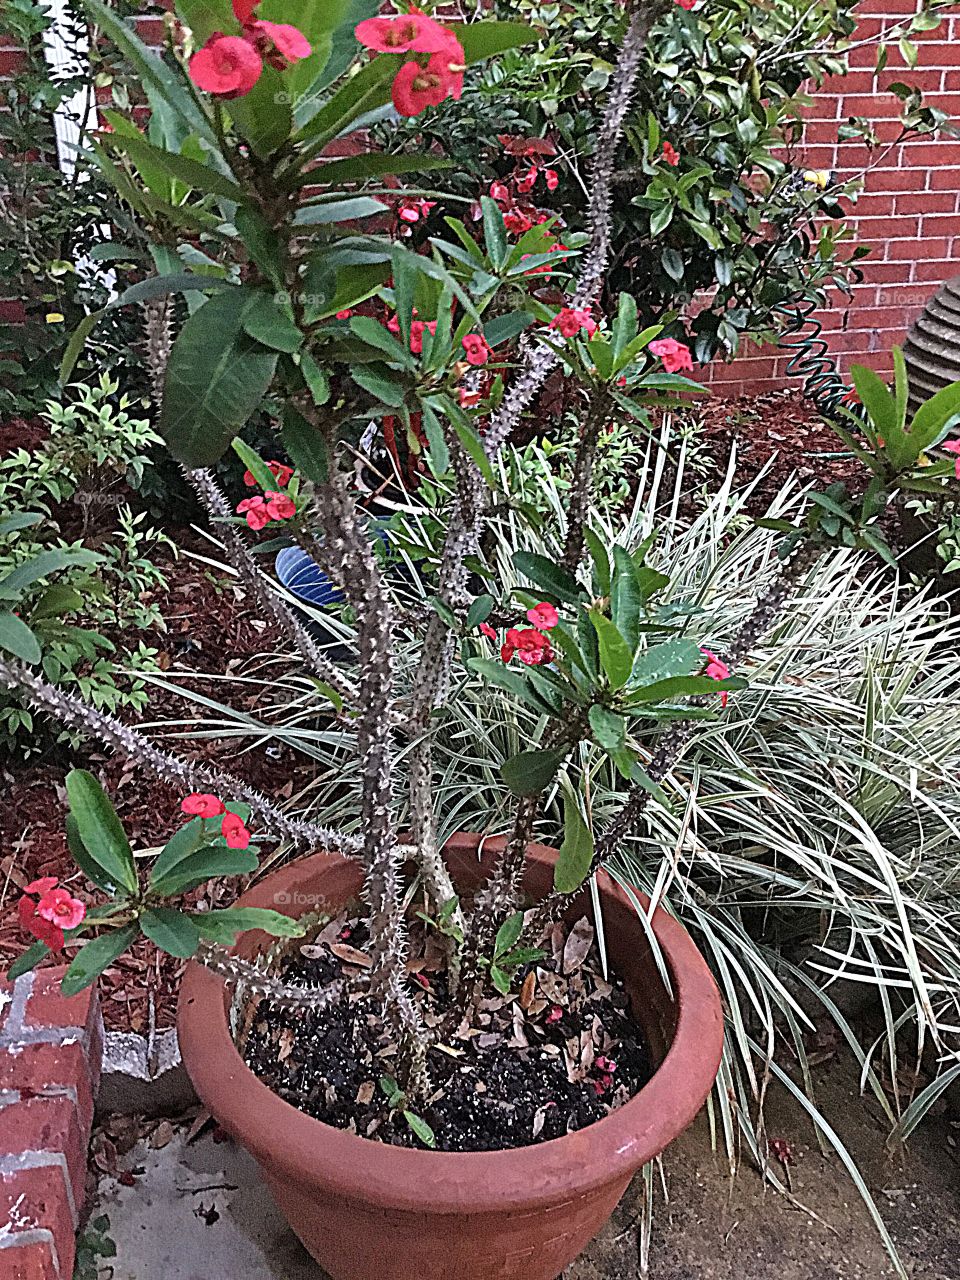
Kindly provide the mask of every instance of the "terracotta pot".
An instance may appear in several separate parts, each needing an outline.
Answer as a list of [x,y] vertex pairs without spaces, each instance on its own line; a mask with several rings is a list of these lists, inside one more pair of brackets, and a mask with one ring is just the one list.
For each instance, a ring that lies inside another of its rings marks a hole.
[[[707,966],[682,926],[661,910],[652,924],[671,975],[674,997],[666,993],[642,925],[627,895],[604,875],[600,884],[606,941],[612,964],[625,981],[658,1067],[650,1082],[627,1105],[584,1130],[540,1145],[500,1152],[455,1154],[389,1146],[337,1130],[301,1113],[270,1091],[244,1064],[230,1036],[222,981],[198,965],[189,966],[178,1007],[182,1055],[199,1096],[219,1122],[256,1158],[281,1210],[310,1252],[336,1280],[554,1280],[605,1224],[636,1172],[684,1130],[702,1106],[718,1071],[723,1032],[720,998]],[[240,900],[243,905],[273,907],[296,916],[311,910],[336,910],[359,893],[362,872],[356,863],[338,856],[315,855],[268,876]],[[478,860],[479,836],[463,834],[449,841],[446,855],[456,884],[468,891],[481,881],[503,841],[488,840]],[[542,896],[552,884],[555,850],[530,845],[526,886],[532,896]],[[242,953],[253,954],[263,942],[263,935],[247,934],[239,940]],[[586,893],[572,908],[570,915],[590,910]]]

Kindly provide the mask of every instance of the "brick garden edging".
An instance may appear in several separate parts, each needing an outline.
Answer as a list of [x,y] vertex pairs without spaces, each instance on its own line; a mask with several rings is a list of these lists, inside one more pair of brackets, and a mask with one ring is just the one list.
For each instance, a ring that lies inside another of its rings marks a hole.
[[18,978],[13,985],[0,979],[0,1280],[70,1280],[73,1272],[76,1229],[84,1192],[88,1145],[101,1066],[103,1031],[96,988],[67,999],[58,991],[63,969],[47,969]]

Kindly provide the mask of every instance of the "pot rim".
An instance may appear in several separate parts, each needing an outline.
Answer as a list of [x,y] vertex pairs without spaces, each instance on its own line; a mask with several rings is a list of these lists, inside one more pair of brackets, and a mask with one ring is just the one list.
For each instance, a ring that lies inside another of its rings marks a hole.
[[[258,1159],[269,1174],[391,1209],[425,1213],[500,1213],[526,1207],[554,1205],[631,1175],[660,1152],[686,1128],[700,1110],[717,1076],[724,1036],[721,1000],[710,970],[683,926],[659,906],[651,924],[668,967],[678,1008],[675,1034],[662,1062],[646,1085],[625,1105],[582,1130],[540,1144],[491,1152],[444,1152],[388,1145],[324,1124],[280,1098],[245,1064],[230,1034],[223,980],[194,961],[183,978],[178,1010],[178,1029],[183,1059],[199,1096],[221,1125]],[[348,861],[339,855],[319,853],[293,862],[264,878],[239,901],[250,906],[294,869],[299,876],[314,866],[319,871]],[[602,871],[597,877],[601,896],[629,906],[641,935],[644,928],[627,893]],[[447,843],[462,852],[476,852],[482,837],[460,832]],[[555,851],[533,843],[527,851],[530,862],[553,861]],[[649,897],[634,888],[638,900],[649,907]]]

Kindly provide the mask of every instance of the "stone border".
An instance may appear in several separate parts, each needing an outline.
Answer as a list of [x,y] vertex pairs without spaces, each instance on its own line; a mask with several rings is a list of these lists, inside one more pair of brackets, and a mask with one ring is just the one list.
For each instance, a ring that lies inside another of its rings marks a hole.
[[101,1111],[148,1115],[178,1115],[197,1104],[197,1099],[181,1060],[176,1030],[171,1029],[157,1032],[150,1037],[135,1033],[108,1031],[105,1036],[102,1074],[98,1106]]
[[0,1276],[5,1280],[72,1280],[75,1251],[75,1236],[84,1195],[88,1148],[103,1052],[103,1026],[95,987],[69,999],[60,993],[61,967],[24,975],[12,984],[0,979]]

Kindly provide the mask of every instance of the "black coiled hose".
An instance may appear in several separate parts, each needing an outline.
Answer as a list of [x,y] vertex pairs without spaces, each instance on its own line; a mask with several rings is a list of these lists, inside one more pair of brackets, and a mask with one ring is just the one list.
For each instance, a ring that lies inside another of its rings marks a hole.
[[778,305],[775,310],[787,323],[780,339],[779,346],[793,353],[785,369],[788,376],[802,378],[804,394],[824,417],[836,418],[838,406],[849,393],[850,387],[838,369],[836,360],[829,353],[829,346],[822,336],[822,325],[815,315],[816,302],[802,298],[792,302]]

